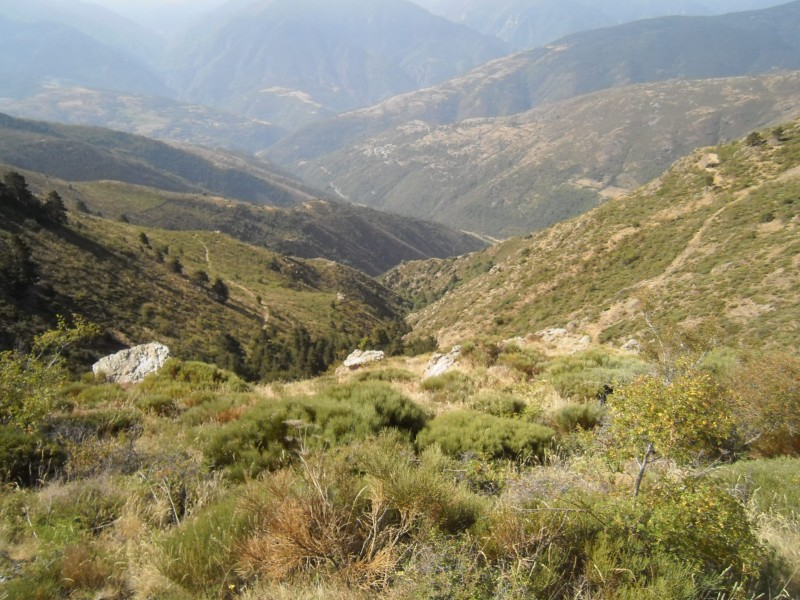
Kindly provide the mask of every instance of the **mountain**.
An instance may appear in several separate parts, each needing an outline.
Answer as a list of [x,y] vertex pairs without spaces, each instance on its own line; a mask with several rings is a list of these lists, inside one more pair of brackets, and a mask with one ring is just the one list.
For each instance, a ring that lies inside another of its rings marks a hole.
[[642,21],[573,35],[562,39],[549,46],[510,56],[480,66],[467,74],[434,87],[394,97],[372,107],[342,115],[322,123],[308,126],[277,144],[268,154],[271,158],[285,165],[315,158],[391,128],[416,120],[432,124],[452,124],[466,119],[515,115],[538,106],[613,87],[674,79],[698,79],[763,74],[775,71],[800,69],[800,38],[794,34],[800,25],[800,2],[795,2],[765,10],[710,17],[667,17]]
[[144,137],[95,127],[71,126],[17,119],[0,113],[0,161],[21,169],[26,169],[70,181],[113,180],[154,187],[165,191],[206,193],[270,205],[290,205],[314,197],[315,193],[296,181],[282,175],[263,161],[201,149],[183,149]]
[[327,200],[324,195],[257,159],[200,148],[182,149],[142,137],[99,128],[60,125],[16,119],[0,114],[0,162],[13,169],[22,170],[46,192],[49,179],[61,179],[59,191],[65,198],[117,217],[123,216],[140,224],[176,229],[222,230],[246,241],[306,257],[321,257],[346,263],[376,275],[405,260],[459,255],[485,246],[479,238],[436,224]]
[[31,24],[47,22],[60,25],[75,30],[100,43],[126,53],[152,65],[165,50],[166,43],[160,36],[128,19],[121,16],[115,11],[89,2],[69,2],[49,0],[0,0],[0,17],[10,20]]
[[[193,231],[197,230],[221,232],[243,241],[285,254],[308,258],[323,258],[351,266],[371,275],[378,275],[404,261],[459,255],[485,247],[485,243],[476,237],[429,222],[328,200],[308,200],[298,206],[286,207],[265,207],[202,195],[180,194],[114,182],[59,184],[59,191],[70,206],[83,206],[96,213],[132,223],[172,230]],[[41,181],[29,176],[41,191],[54,184],[52,179]]]
[[286,131],[271,124],[200,105],[183,103],[165,98],[129,94],[49,83],[42,86],[32,95],[22,99],[0,98],[0,111],[22,118],[78,125],[104,127],[166,141],[256,154],[286,135]]
[[[397,323],[403,309],[398,297],[361,272],[327,261],[286,257],[214,232],[174,232],[117,222],[69,210],[65,226],[38,225],[27,208],[23,213],[8,203],[3,186],[0,213],[0,345],[4,349],[29,340],[31,332],[55,321],[55,315],[78,315],[102,327],[106,337],[96,346],[100,349],[158,340],[170,346],[176,355],[186,359],[215,360],[216,340],[226,336],[245,346],[265,328],[275,337],[289,335],[300,326],[315,339],[332,336],[349,345],[378,328]],[[221,298],[209,282],[221,279],[228,293]],[[26,269],[13,269],[24,262]],[[207,278],[196,276],[201,270]]]
[[721,0],[656,0],[629,1],[597,0],[593,1],[577,0],[417,0],[418,4],[454,22],[461,23],[485,34],[495,36],[507,42],[517,49],[528,49],[544,45],[569,34],[611,26],[631,21],[670,15],[707,15],[758,9],[781,4],[783,0],[743,0],[739,1]]
[[639,333],[642,325],[637,313],[637,296],[644,291],[661,300],[665,312],[676,321],[689,324],[707,317],[718,321],[721,341],[797,349],[800,299],[800,237],[800,120],[750,136],[740,141],[698,151],[679,161],[665,175],[630,195],[615,199],[581,216],[538,233],[510,240],[475,254],[453,260],[409,263],[387,274],[384,281],[394,289],[416,299],[418,306],[439,299],[409,317],[416,335],[436,334],[441,346],[476,335],[510,336],[523,335],[552,326],[569,328],[604,342],[623,342]]
[[23,98],[35,92],[44,83],[55,81],[63,83],[124,92],[153,95],[164,95],[168,93],[166,86],[150,67],[131,54],[100,42],[70,27],[50,22],[25,23],[0,17],[0,95],[15,98]]
[[310,184],[334,190],[352,202],[432,220],[496,237],[524,234],[585,212],[608,198],[636,189],[668,168],[676,160],[697,148],[740,137],[754,128],[784,121],[800,114],[800,71],[780,75],[650,83],[609,89],[542,106],[511,117],[466,120],[452,125],[435,125],[417,121],[398,126],[321,157],[292,165],[292,169]]
[[214,14],[189,33],[173,54],[171,83],[189,101],[207,104],[270,121],[289,129],[342,111],[369,105],[395,94],[438,83],[508,51],[502,42],[436,16],[405,0],[349,0],[334,3],[321,0],[274,0],[254,3],[226,18]]

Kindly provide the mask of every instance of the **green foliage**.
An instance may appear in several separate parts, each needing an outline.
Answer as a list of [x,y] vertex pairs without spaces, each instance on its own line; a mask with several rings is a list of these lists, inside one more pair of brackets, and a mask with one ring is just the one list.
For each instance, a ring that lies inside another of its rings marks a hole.
[[45,480],[60,469],[66,461],[66,454],[60,446],[38,433],[24,431],[12,425],[0,425],[0,480],[4,483],[12,483],[23,486],[31,486]]
[[219,368],[215,366],[195,361],[183,361],[176,359],[169,359],[159,371],[146,377],[140,385],[140,389],[144,392],[158,394],[173,392],[172,398],[178,399],[183,392],[205,390],[215,391],[244,392],[249,389],[248,384],[233,373]]
[[545,376],[562,398],[568,398],[580,401],[596,400],[607,387],[612,389],[635,378],[648,370],[650,367],[637,358],[620,355],[615,355],[600,349],[596,349],[553,359],[547,367]]
[[689,371],[668,382],[658,377],[643,376],[617,389],[610,398],[609,405],[611,421],[608,437],[613,457],[624,458],[642,456],[648,444],[653,444],[656,453],[684,464],[714,461],[729,454],[735,447],[735,427],[729,399],[710,373]]
[[659,548],[690,563],[697,563],[703,571],[720,573],[730,570],[734,578],[757,575],[756,569],[761,561],[761,549],[744,507],[722,487],[707,478],[689,478],[677,485],[660,486],[651,491],[652,497],[648,500],[652,507],[647,524],[647,533],[656,540]]
[[157,394],[153,395],[144,396],[136,401],[136,407],[144,412],[166,417],[174,416],[179,412],[179,408],[175,399],[169,396]]
[[451,370],[441,375],[427,378],[422,381],[421,385],[421,389],[431,394],[433,401],[443,403],[461,403],[466,401],[475,391],[475,385],[469,376],[461,372]]
[[469,399],[469,408],[499,417],[509,417],[520,416],[525,412],[527,405],[523,399],[513,395],[501,392],[490,390],[484,390]]
[[541,459],[553,440],[555,432],[547,427],[514,419],[495,416],[471,410],[453,410],[441,414],[428,423],[417,437],[417,444],[422,449],[435,445],[439,446],[446,455],[457,457],[470,453],[490,458]]
[[0,423],[13,425],[28,431],[33,430],[50,411],[58,395],[59,388],[67,381],[67,373],[62,355],[70,347],[81,341],[97,335],[99,329],[76,316],[74,326],[69,326],[64,318],[59,317],[57,328],[41,334],[35,338],[30,352],[22,356],[10,351],[0,352]]
[[428,419],[424,411],[385,383],[368,382],[346,385],[332,386],[310,397],[299,397],[261,404],[244,414],[239,419],[221,427],[212,434],[206,446],[205,453],[212,469],[227,468],[230,476],[237,477],[275,468],[293,461],[295,451],[301,448],[327,447],[362,438],[388,428],[399,430],[412,439],[422,428]]
[[170,532],[158,542],[162,557],[159,566],[161,572],[175,584],[198,595],[213,589],[221,593],[230,586],[236,586],[239,582],[235,569],[240,546],[252,526],[247,516],[237,511],[237,496],[231,493],[223,500],[199,513]]
[[729,375],[735,399],[735,416],[737,424],[748,445],[748,449],[756,456],[767,457],[783,455],[800,455],[800,358],[788,354],[772,352],[745,356]]
[[589,430],[598,426],[606,411],[600,406],[596,404],[567,404],[554,411],[549,417],[553,424],[559,431],[566,432],[574,431],[578,429]]

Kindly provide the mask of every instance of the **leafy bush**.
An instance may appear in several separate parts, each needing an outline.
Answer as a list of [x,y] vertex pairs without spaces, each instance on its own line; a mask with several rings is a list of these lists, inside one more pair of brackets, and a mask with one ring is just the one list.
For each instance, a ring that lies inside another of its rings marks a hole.
[[389,368],[387,369],[376,369],[363,371],[356,374],[354,380],[359,382],[370,381],[386,381],[401,382],[415,380],[416,376],[407,370],[395,368]]
[[749,443],[749,448],[755,456],[767,457],[783,455],[800,455],[800,358],[786,354],[769,353],[746,356],[731,374],[731,385],[736,398],[735,418],[738,426],[743,432]]
[[273,468],[292,460],[293,451],[301,447],[330,446],[365,437],[383,429],[392,428],[401,431],[412,440],[428,420],[423,410],[385,383],[367,382],[330,387],[311,397],[300,397],[262,404],[246,413],[239,419],[220,428],[213,433],[206,448],[206,455],[212,468],[228,468],[231,475],[236,477]]
[[684,463],[713,461],[735,449],[735,424],[732,417],[730,401],[710,373],[690,370],[669,382],[657,377],[642,377],[616,390],[609,402],[611,422],[608,434],[612,458],[629,458],[642,455],[649,443],[657,454]]
[[24,486],[30,486],[35,484],[56,472],[66,461],[66,455],[63,449],[57,444],[47,439],[38,433],[29,433],[10,425],[0,425],[0,481],[7,483],[14,483]]
[[175,399],[165,395],[156,394],[145,396],[139,399],[135,403],[137,408],[146,413],[168,417],[175,416],[179,411]]
[[540,351],[536,349],[521,349],[513,344],[504,349],[502,353],[497,357],[496,364],[510,368],[523,374],[526,378],[531,379],[543,372],[547,363],[547,357]]
[[562,398],[569,398],[581,401],[594,400],[608,386],[613,387],[631,380],[646,371],[647,366],[638,359],[626,356],[615,356],[600,350],[592,350],[575,355],[560,357],[553,360],[546,370],[546,377]]
[[444,403],[457,403],[466,401],[469,396],[473,394],[475,390],[475,386],[471,379],[466,375],[457,371],[450,371],[439,376],[431,377],[424,380],[421,385],[421,389],[425,391],[430,392],[434,401]]
[[492,458],[542,458],[546,448],[552,443],[555,433],[552,429],[540,425],[509,418],[498,417],[471,410],[460,410],[443,413],[430,421],[417,437],[417,444],[422,450],[437,443],[447,455],[458,457],[468,453],[473,453]]
[[566,432],[573,431],[579,428],[586,430],[596,427],[600,422],[605,412],[603,408],[595,404],[569,404],[559,408],[549,415],[550,420],[555,427],[560,431]]
[[525,412],[527,405],[523,399],[506,393],[485,390],[477,394],[470,399],[468,404],[471,409],[487,413],[499,417],[507,417],[520,416]]

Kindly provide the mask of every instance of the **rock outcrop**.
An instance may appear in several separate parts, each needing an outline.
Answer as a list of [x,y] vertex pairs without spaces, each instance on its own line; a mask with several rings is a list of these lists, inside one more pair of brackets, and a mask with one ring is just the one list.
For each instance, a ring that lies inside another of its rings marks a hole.
[[381,351],[368,350],[364,351],[360,350],[355,350],[344,360],[342,369],[348,371],[356,370],[366,365],[377,362],[383,361],[385,358],[385,353]]
[[146,376],[159,370],[170,356],[170,351],[168,347],[158,343],[151,343],[133,347],[103,358],[96,362],[92,368],[95,375],[103,374],[107,381],[119,383],[137,383],[143,380]]
[[461,355],[461,346],[454,346],[448,354],[437,353],[432,356],[427,366],[424,374],[424,378],[439,376],[450,370],[457,362]]

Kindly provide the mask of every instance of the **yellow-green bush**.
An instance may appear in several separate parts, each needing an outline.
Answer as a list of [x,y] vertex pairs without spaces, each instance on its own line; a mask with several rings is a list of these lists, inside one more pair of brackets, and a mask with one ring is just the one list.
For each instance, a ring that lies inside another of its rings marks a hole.
[[471,453],[491,458],[542,459],[545,449],[552,444],[555,434],[553,430],[544,426],[515,419],[499,417],[471,410],[457,410],[441,414],[427,424],[417,437],[417,445],[423,449],[437,444],[446,454],[456,457]]

